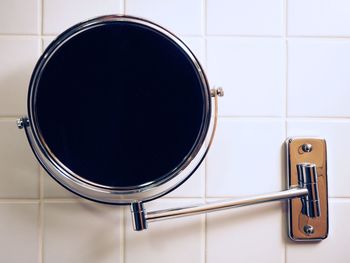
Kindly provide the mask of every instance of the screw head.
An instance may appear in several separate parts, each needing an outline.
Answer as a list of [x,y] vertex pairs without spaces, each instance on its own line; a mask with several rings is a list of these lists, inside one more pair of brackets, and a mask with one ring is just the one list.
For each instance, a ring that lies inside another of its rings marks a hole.
[[29,121],[27,117],[24,117],[17,119],[16,123],[18,128],[20,129],[24,129],[22,128],[29,126]]
[[220,97],[223,97],[224,96],[224,92],[223,88],[219,87],[220,88],[215,88],[211,89],[211,96],[214,97],[216,95]]
[[216,89],[218,90],[216,91],[218,96],[221,97],[225,96],[224,95],[224,91],[223,88],[220,87]]
[[24,127],[24,124],[22,118],[18,119],[17,119],[16,123],[18,128],[21,129],[25,128]]
[[312,151],[312,145],[310,144],[306,144],[308,143],[304,144],[303,143],[302,148],[303,152],[307,153]]
[[304,227],[304,231],[306,235],[310,235],[314,233],[314,227],[310,225],[305,225]]

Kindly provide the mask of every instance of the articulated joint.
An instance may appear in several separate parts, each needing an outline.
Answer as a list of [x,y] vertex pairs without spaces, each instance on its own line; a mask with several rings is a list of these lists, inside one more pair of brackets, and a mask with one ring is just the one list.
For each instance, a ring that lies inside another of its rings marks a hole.
[[318,182],[317,169],[315,164],[305,163],[297,164],[299,187],[306,188],[308,191],[308,195],[301,197],[302,207],[302,213],[312,218],[319,217],[321,213],[319,197]]
[[144,206],[142,202],[136,202],[131,204],[131,211],[132,217],[133,227],[135,231],[141,231],[147,229],[146,210],[145,212]]

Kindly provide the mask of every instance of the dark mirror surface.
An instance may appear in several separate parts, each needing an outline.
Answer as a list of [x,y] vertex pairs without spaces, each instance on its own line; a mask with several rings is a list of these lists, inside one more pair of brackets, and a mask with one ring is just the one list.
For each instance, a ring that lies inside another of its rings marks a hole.
[[136,187],[163,179],[180,166],[192,151],[203,129],[207,99],[204,94],[205,88],[193,63],[182,49],[168,38],[153,29],[132,22],[111,22],[84,31],[70,39],[55,51],[44,67],[36,88],[34,110],[38,129],[52,154],[67,167],[82,178],[101,185],[117,187]]

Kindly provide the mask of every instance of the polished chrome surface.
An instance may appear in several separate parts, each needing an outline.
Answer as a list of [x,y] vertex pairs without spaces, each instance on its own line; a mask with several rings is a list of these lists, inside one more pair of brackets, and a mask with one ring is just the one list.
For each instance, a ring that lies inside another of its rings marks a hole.
[[241,198],[233,199],[222,201],[185,207],[176,208],[149,212],[145,215],[148,222],[180,217],[193,215],[210,212],[233,208],[246,206],[258,204],[267,202],[283,200],[293,198],[304,196],[308,194],[308,189],[304,188],[297,187],[279,192],[258,195]]
[[318,187],[318,182],[316,164],[302,163],[297,165],[298,179],[300,187],[307,188],[309,193],[308,195],[301,198],[302,204],[302,213],[312,218],[320,216],[320,207]]
[[224,89],[220,87],[216,88],[214,88],[210,90],[211,97],[213,97],[217,95],[217,96],[222,97],[224,96]]
[[305,225],[304,228],[304,230],[305,234],[309,236],[313,234],[314,233],[314,229],[313,226],[309,225]]
[[133,228],[136,231],[140,231],[146,229],[147,229],[147,221],[145,217],[145,213],[144,206],[142,202],[134,202],[136,203],[132,203],[130,207],[131,209],[132,218]]
[[23,129],[24,127],[29,126],[29,121],[27,117],[22,117],[16,120],[17,127],[20,129]]
[[[110,15],[96,18],[77,24],[64,32],[54,40],[41,57],[34,71],[31,82],[28,95],[28,120],[31,125],[27,127],[25,126],[28,139],[35,154],[39,161],[51,176],[62,185],[73,192],[84,197],[95,201],[114,204],[130,204],[134,202],[151,200],[170,192],[192,175],[204,159],[211,143],[205,147],[205,141],[212,141],[217,123],[217,98],[222,92],[216,92],[214,97],[215,103],[215,107],[214,118],[212,118],[212,103],[210,97],[211,96],[208,82],[200,64],[193,54],[181,40],[171,33],[158,25],[143,19],[127,16]],[[67,41],[76,35],[88,29],[97,25],[110,22],[115,21],[137,23],[155,30],[169,38],[180,47],[181,47],[191,60],[196,68],[203,84],[206,88],[204,92],[207,98],[206,107],[206,117],[203,124],[205,127],[191,156],[184,162],[182,167],[178,171],[162,181],[158,181],[150,185],[140,186],[135,189],[125,189],[102,186],[80,177],[63,164],[55,157],[46,144],[37,126],[35,111],[35,98],[36,86],[41,76],[43,69],[49,60],[58,49]]]
[[[328,236],[328,230],[329,226],[328,219],[328,204],[327,169],[327,163],[326,140],[318,138],[290,138],[286,141],[287,173],[288,187],[292,187],[296,185],[300,185],[300,181],[304,181],[303,185],[310,190],[310,195],[306,198],[288,200],[288,225],[289,237],[296,241],[318,241],[324,239]],[[307,225],[312,226],[314,231],[306,233],[305,228]],[[304,151],[305,145],[312,145],[312,151]],[[319,202],[312,202],[310,201],[318,201]]]
[[312,145],[307,143],[302,145],[302,150],[305,152],[311,152],[312,150]]

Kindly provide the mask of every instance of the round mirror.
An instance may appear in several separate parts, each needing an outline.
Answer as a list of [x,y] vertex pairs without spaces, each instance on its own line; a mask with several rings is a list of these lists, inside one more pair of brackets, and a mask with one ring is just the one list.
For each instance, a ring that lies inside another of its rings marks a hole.
[[106,203],[128,204],[134,201],[146,201],[160,196],[174,189],[190,176],[202,160],[206,151],[200,151],[208,134],[211,115],[210,91],[204,73],[197,60],[185,44],[172,34],[158,25],[138,18],[122,16],[104,16],[81,23],[69,29],[56,38],[46,50],[38,62],[32,76],[28,97],[28,114],[30,129],[27,133],[36,156],[51,176],[68,189],[87,198]]

